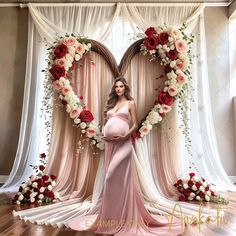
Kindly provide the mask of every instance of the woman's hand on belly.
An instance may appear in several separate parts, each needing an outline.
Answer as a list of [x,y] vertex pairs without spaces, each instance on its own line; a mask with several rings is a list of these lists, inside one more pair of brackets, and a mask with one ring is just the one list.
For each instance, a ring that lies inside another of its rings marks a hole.
[[130,137],[130,135],[115,135],[117,136],[109,137],[110,138],[103,136],[102,139],[109,142],[116,142],[125,141],[129,139]]

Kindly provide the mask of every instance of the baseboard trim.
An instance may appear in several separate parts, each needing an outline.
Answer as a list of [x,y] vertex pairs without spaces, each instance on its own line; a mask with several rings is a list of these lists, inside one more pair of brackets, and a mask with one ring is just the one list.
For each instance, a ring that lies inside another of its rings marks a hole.
[[5,183],[9,176],[7,175],[0,175],[0,183],[3,183],[1,184]]

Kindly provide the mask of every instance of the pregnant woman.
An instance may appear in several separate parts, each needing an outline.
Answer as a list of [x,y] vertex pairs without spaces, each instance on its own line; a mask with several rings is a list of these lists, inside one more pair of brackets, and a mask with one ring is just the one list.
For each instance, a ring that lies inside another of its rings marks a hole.
[[111,91],[109,95],[104,113],[105,119],[105,125],[103,131],[105,146],[105,169],[106,173],[101,206],[97,215],[89,215],[80,217],[69,222],[69,226],[73,229],[80,231],[93,231],[97,233],[120,235],[125,235],[129,236],[134,235],[146,236],[151,235],[163,235],[168,236],[177,235],[184,232],[184,227],[182,221],[175,218],[170,225],[166,216],[155,215],[151,215],[146,209],[137,188],[136,187],[132,171],[132,148],[131,135],[137,128],[137,122],[136,107],[133,99],[130,95],[130,88],[124,78],[119,77],[115,79]]

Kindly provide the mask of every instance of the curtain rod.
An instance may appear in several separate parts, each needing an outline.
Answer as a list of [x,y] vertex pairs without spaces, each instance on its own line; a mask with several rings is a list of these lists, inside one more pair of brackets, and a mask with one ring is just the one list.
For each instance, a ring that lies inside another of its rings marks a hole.
[[[112,2],[108,3],[102,2],[100,3],[31,3],[33,6],[38,7],[50,7],[54,6],[56,7],[75,6],[113,6],[118,3],[114,2],[113,4]],[[127,3],[127,2],[123,4],[126,4],[138,6],[195,6],[204,2],[191,2],[193,3],[185,2],[181,2],[177,3],[175,2],[163,3],[165,2],[155,3],[148,2],[142,3]],[[232,3],[230,2],[214,2],[216,3],[205,2],[205,6],[208,7],[227,7]],[[28,3],[0,3],[0,7],[19,7],[24,8],[28,7]]]

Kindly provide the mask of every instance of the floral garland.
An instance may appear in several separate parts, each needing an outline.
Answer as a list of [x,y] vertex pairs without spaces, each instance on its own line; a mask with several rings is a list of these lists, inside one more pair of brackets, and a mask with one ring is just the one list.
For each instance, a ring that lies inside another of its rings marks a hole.
[[71,77],[71,73],[74,68],[76,61],[79,61],[83,56],[86,53],[91,50],[91,44],[85,37],[77,36],[73,35],[66,35],[65,37],[61,37],[52,44],[48,49],[48,53],[49,57],[48,66],[43,72],[46,72],[51,80],[53,89],[59,94],[59,98],[62,102],[62,104],[66,106],[66,110],[70,117],[73,121],[76,126],[80,128],[82,133],[86,135],[86,137],[92,139],[91,143],[101,150],[105,149],[104,148],[104,144],[102,140],[100,131],[99,126],[94,120],[93,114],[87,109],[83,102],[83,96],[77,97],[72,88],[70,84]]
[[[184,32],[185,24],[179,29],[177,29],[165,26],[158,26],[157,28],[149,27],[145,32],[147,37],[141,45],[141,53],[144,55],[148,54],[151,55],[150,61],[157,59],[160,61],[160,65],[164,66],[164,71],[167,77],[163,91],[160,92],[156,99],[154,107],[152,108],[143,122],[141,127],[138,132],[134,135],[134,139],[146,136],[152,129],[155,125],[162,121],[163,117],[172,110],[172,106],[174,102],[177,98],[185,98],[188,90],[188,84],[190,77],[189,64],[191,64],[191,60],[190,49],[189,45],[193,42],[193,36],[188,37]],[[165,76],[161,76],[162,78]]]
[[191,201],[195,200],[199,201],[203,201],[219,203],[227,205],[229,202],[214,191],[214,187],[210,184],[202,177],[201,178],[197,177],[195,173],[189,173],[189,179],[179,179],[174,185],[177,189],[180,194],[179,199],[179,201],[187,201],[185,200]]
[[34,170],[36,173],[36,175],[31,175],[27,181],[23,182],[19,188],[17,193],[14,198],[14,202],[19,205],[22,204],[30,203],[32,204],[37,202],[38,203],[47,202],[45,203],[51,202],[59,198],[59,194],[58,192],[54,192],[53,189],[56,185],[56,181],[55,181],[57,177],[55,175],[51,175],[49,176],[44,174],[44,172],[46,164],[46,157],[45,153],[43,153],[39,155],[40,159],[40,164],[41,165],[37,166],[30,165]]

